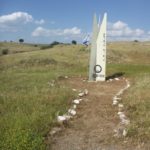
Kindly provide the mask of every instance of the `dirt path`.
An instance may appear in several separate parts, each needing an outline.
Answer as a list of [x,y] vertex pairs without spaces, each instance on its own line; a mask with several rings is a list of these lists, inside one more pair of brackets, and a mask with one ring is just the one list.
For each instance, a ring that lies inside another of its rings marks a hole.
[[117,107],[112,106],[112,99],[115,94],[122,88],[126,85],[126,83],[124,79],[120,79],[119,81],[114,80],[111,82],[104,82],[92,83],[84,82],[80,79],[73,79],[75,80],[69,79],[69,81],[68,81],[72,88],[75,88],[79,90],[82,89],[88,89],[89,93],[84,99],[78,107],[77,110],[77,115],[74,119],[69,122],[69,127],[65,128],[62,132],[52,138],[49,145],[51,145],[46,149],[51,150],[121,150],[126,149],[126,150],[131,148],[132,147],[128,148],[127,140],[126,139],[122,139],[122,140],[118,142],[116,138],[112,135],[114,135],[114,130],[117,125],[119,121],[117,114]]

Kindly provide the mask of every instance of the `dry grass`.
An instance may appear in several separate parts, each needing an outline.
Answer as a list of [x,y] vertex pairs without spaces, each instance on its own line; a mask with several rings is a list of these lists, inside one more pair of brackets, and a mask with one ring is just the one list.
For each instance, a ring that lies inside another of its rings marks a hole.
[[[81,76],[87,77],[88,71],[88,67],[89,53],[83,45],[58,45],[52,48],[44,50],[40,50],[40,47],[35,47],[33,45],[10,43],[0,43],[0,49],[7,48],[10,50],[10,54],[6,55],[0,56],[0,133],[0,149],[11,149],[12,147],[25,149],[26,145],[30,149],[40,149],[44,148],[43,137],[54,123],[54,119],[56,114],[60,109],[60,113],[64,112],[69,106],[71,98],[74,96],[69,87],[65,87],[58,82],[55,87],[50,87],[47,83],[53,80],[57,80],[58,77],[66,75],[69,76]],[[150,63],[150,47],[149,43],[121,42],[117,43],[108,44],[108,57],[107,74],[110,75],[117,72],[125,72],[125,75],[130,78],[131,82],[133,82],[131,89],[126,98],[125,102],[129,111],[129,116],[132,119],[129,137],[135,136],[140,138],[144,137],[149,139],[149,130],[150,122],[147,113],[149,116],[149,97],[150,97],[148,84],[150,81],[149,77],[150,69],[149,65]],[[139,132],[133,133],[134,129]],[[145,127],[141,127],[143,123]],[[23,51],[25,53],[19,53]]]
[[150,74],[143,74],[140,76],[135,78],[132,86],[125,96],[125,100],[124,102],[127,107],[127,109],[128,115],[131,121],[131,124],[129,128],[128,129],[128,136],[132,137],[136,137],[136,140],[144,142],[149,142],[150,140],[150,101],[150,92],[149,94],[150,88]]

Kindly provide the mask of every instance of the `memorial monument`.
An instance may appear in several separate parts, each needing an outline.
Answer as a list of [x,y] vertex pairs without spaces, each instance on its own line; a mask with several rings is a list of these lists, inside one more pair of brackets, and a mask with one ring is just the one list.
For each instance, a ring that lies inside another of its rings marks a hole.
[[105,81],[106,77],[106,34],[107,18],[107,14],[105,13],[103,17],[102,22],[98,24],[97,21],[96,14],[94,15],[93,24],[92,40],[91,43],[90,62],[89,67],[89,81]]

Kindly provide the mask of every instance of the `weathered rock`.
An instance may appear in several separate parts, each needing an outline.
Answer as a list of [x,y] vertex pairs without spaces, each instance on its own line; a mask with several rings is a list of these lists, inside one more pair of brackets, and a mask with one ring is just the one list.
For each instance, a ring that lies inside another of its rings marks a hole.
[[74,100],[73,101],[74,104],[79,104],[80,102],[80,100],[76,99]]
[[79,97],[82,97],[86,94],[83,92],[78,94]]
[[62,123],[66,120],[67,120],[65,116],[57,116],[57,121],[58,123]]
[[63,128],[58,127],[54,127],[50,132],[49,134],[52,136],[57,133],[63,130],[61,129]]
[[85,96],[86,95],[88,94],[88,90],[86,88],[84,91]]
[[113,105],[117,105],[118,103],[118,101],[117,100],[113,100]]
[[76,114],[76,111],[73,109],[69,109],[68,112],[69,113],[73,116],[77,115]]

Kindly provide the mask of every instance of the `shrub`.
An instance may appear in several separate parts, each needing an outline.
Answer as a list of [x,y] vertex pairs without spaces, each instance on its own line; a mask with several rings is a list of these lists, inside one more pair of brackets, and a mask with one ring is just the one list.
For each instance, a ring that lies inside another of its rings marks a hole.
[[42,46],[41,47],[40,49],[45,49],[52,48],[56,45],[62,44],[56,41],[53,42],[51,44]]
[[2,51],[2,55],[7,55],[9,51],[9,49],[3,49]]
[[53,42],[49,45],[53,46],[61,44],[60,43],[56,41]]
[[24,39],[19,39],[19,42],[22,43],[24,42]]
[[138,40],[134,40],[134,42],[140,42]]
[[77,41],[73,40],[72,39],[72,44],[76,45],[77,43]]

